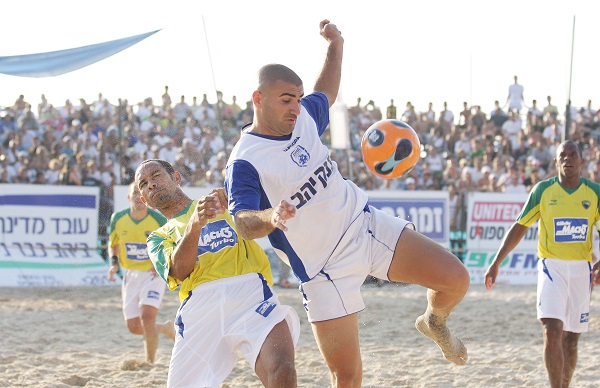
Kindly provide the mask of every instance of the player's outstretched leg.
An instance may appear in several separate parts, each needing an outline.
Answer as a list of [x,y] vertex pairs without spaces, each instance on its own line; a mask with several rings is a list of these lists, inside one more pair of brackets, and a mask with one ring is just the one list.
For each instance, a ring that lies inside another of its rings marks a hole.
[[439,244],[419,233],[409,229],[405,229],[399,238],[388,274],[389,279],[393,281],[417,284],[428,288],[427,295],[428,306],[426,312],[416,320],[416,328],[423,334],[434,341],[441,349],[445,357],[450,361],[458,365],[464,365],[468,358],[466,348],[460,339],[447,328],[446,323],[451,312],[462,300],[469,288],[470,280],[468,272],[462,263],[453,255]]
[[157,324],[157,328],[158,332],[164,335],[173,341],[175,340],[175,330],[173,321],[168,320],[161,324]]
[[429,312],[429,309],[426,313],[418,317],[415,323],[417,330],[427,337],[434,341],[438,345],[446,359],[458,365],[465,365],[468,359],[467,350],[462,341],[448,329],[446,325],[447,317],[439,317]]

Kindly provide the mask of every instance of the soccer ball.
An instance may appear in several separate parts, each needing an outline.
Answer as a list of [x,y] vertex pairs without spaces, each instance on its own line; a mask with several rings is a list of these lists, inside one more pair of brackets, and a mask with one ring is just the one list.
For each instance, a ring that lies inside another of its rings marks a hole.
[[386,179],[398,178],[412,170],[419,160],[421,147],[419,139],[415,131],[407,124],[398,120],[389,119],[379,121],[370,126],[365,133],[362,139],[361,145],[363,158],[365,164],[371,172],[380,177]]

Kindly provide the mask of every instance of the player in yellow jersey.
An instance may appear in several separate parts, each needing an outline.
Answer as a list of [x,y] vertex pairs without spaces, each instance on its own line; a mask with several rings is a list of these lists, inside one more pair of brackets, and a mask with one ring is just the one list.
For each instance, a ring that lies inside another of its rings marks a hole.
[[299,337],[299,318],[291,307],[280,304],[272,288],[272,276],[267,256],[255,241],[241,239],[230,214],[226,212],[227,198],[224,189],[216,189],[208,196],[193,201],[180,189],[181,175],[165,160],[145,160],[136,170],[135,181],[139,188],[144,202],[161,212],[169,221],[150,235],[147,241],[150,258],[159,274],[173,291],[180,286],[179,294],[182,302],[176,317],[176,338],[170,363],[167,387],[211,387],[220,385],[230,373],[237,359],[237,349],[241,352],[266,387],[293,387],[297,385],[294,357],[294,347]]
[[165,285],[157,274],[149,258],[146,245],[147,236],[155,229],[165,224],[166,218],[154,210],[149,208],[142,202],[139,190],[135,184],[130,184],[128,194],[130,207],[112,214],[109,231],[109,244],[108,249],[111,261],[108,273],[108,281],[114,281],[120,265],[125,269],[122,284],[123,314],[129,331],[134,334],[143,335],[147,362],[154,363],[158,342],[158,336],[160,332],[174,341],[174,329],[173,322],[169,321],[160,324],[156,324],[156,317],[160,308],[165,289]]
[[485,276],[486,289],[491,290],[496,281],[501,263],[523,238],[528,228],[539,219],[537,307],[537,317],[542,323],[544,339],[544,361],[551,387],[568,387],[575,369],[577,360],[577,346],[580,334],[588,331],[590,297],[592,285],[600,281],[597,262],[592,269],[592,256],[593,226],[600,227],[600,185],[580,176],[580,169],[585,165],[578,145],[572,141],[565,141],[558,146],[554,160],[559,175],[538,183],[531,191],[529,197],[515,223],[511,226]]

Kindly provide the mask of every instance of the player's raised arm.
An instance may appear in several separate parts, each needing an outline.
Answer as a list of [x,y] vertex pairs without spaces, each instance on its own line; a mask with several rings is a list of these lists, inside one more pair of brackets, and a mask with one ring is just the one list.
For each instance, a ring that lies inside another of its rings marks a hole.
[[327,20],[323,20],[320,24],[320,33],[329,43],[325,60],[323,67],[315,83],[314,91],[321,92],[327,96],[330,108],[336,100],[339,89],[341,78],[341,72],[343,53],[343,48],[344,40],[336,25]]
[[[171,259],[170,275],[174,278],[180,280],[186,279],[194,269],[197,260],[198,252],[198,242],[202,229],[210,220],[215,218],[217,214],[223,213],[222,198],[219,198],[219,190],[214,190],[210,195],[200,198],[197,203],[195,211],[189,221],[182,238],[175,249]],[[224,190],[221,189],[221,195],[224,195]]]

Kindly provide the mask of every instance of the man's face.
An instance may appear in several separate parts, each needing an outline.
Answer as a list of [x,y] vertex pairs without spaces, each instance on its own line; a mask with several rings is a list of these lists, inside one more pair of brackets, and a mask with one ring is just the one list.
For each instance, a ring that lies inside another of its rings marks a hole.
[[280,80],[271,85],[262,89],[264,90],[255,92],[255,102],[260,119],[265,126],[266,134],[277,136],[287,135],[293,132],[297,118],[300,113],[301,103],[301,99],[304,94],[303,85],[298,86]]
[[556,154],[555,163],[558,171],[561,176],[568,178],[572,177],[579,176],[583,160],[580,156],[576,145],[572,143],[568,143],[564,144],[561,144],[557,150]]
[[168,174],[164,167],[159,162],[148,162],[140,166],[136,172],[135,177],[135,181],[144,203],[154,208],[161,208],[171,200],[177,187],[176,177],[176,173],[172,176]]
[[136,185],[134,184],[135,185],[130,185],[130,188],[128,196],[129,199],[133,208],[139,208],[144,207],[146,206],[144,202],[142,200],[140,191]]

